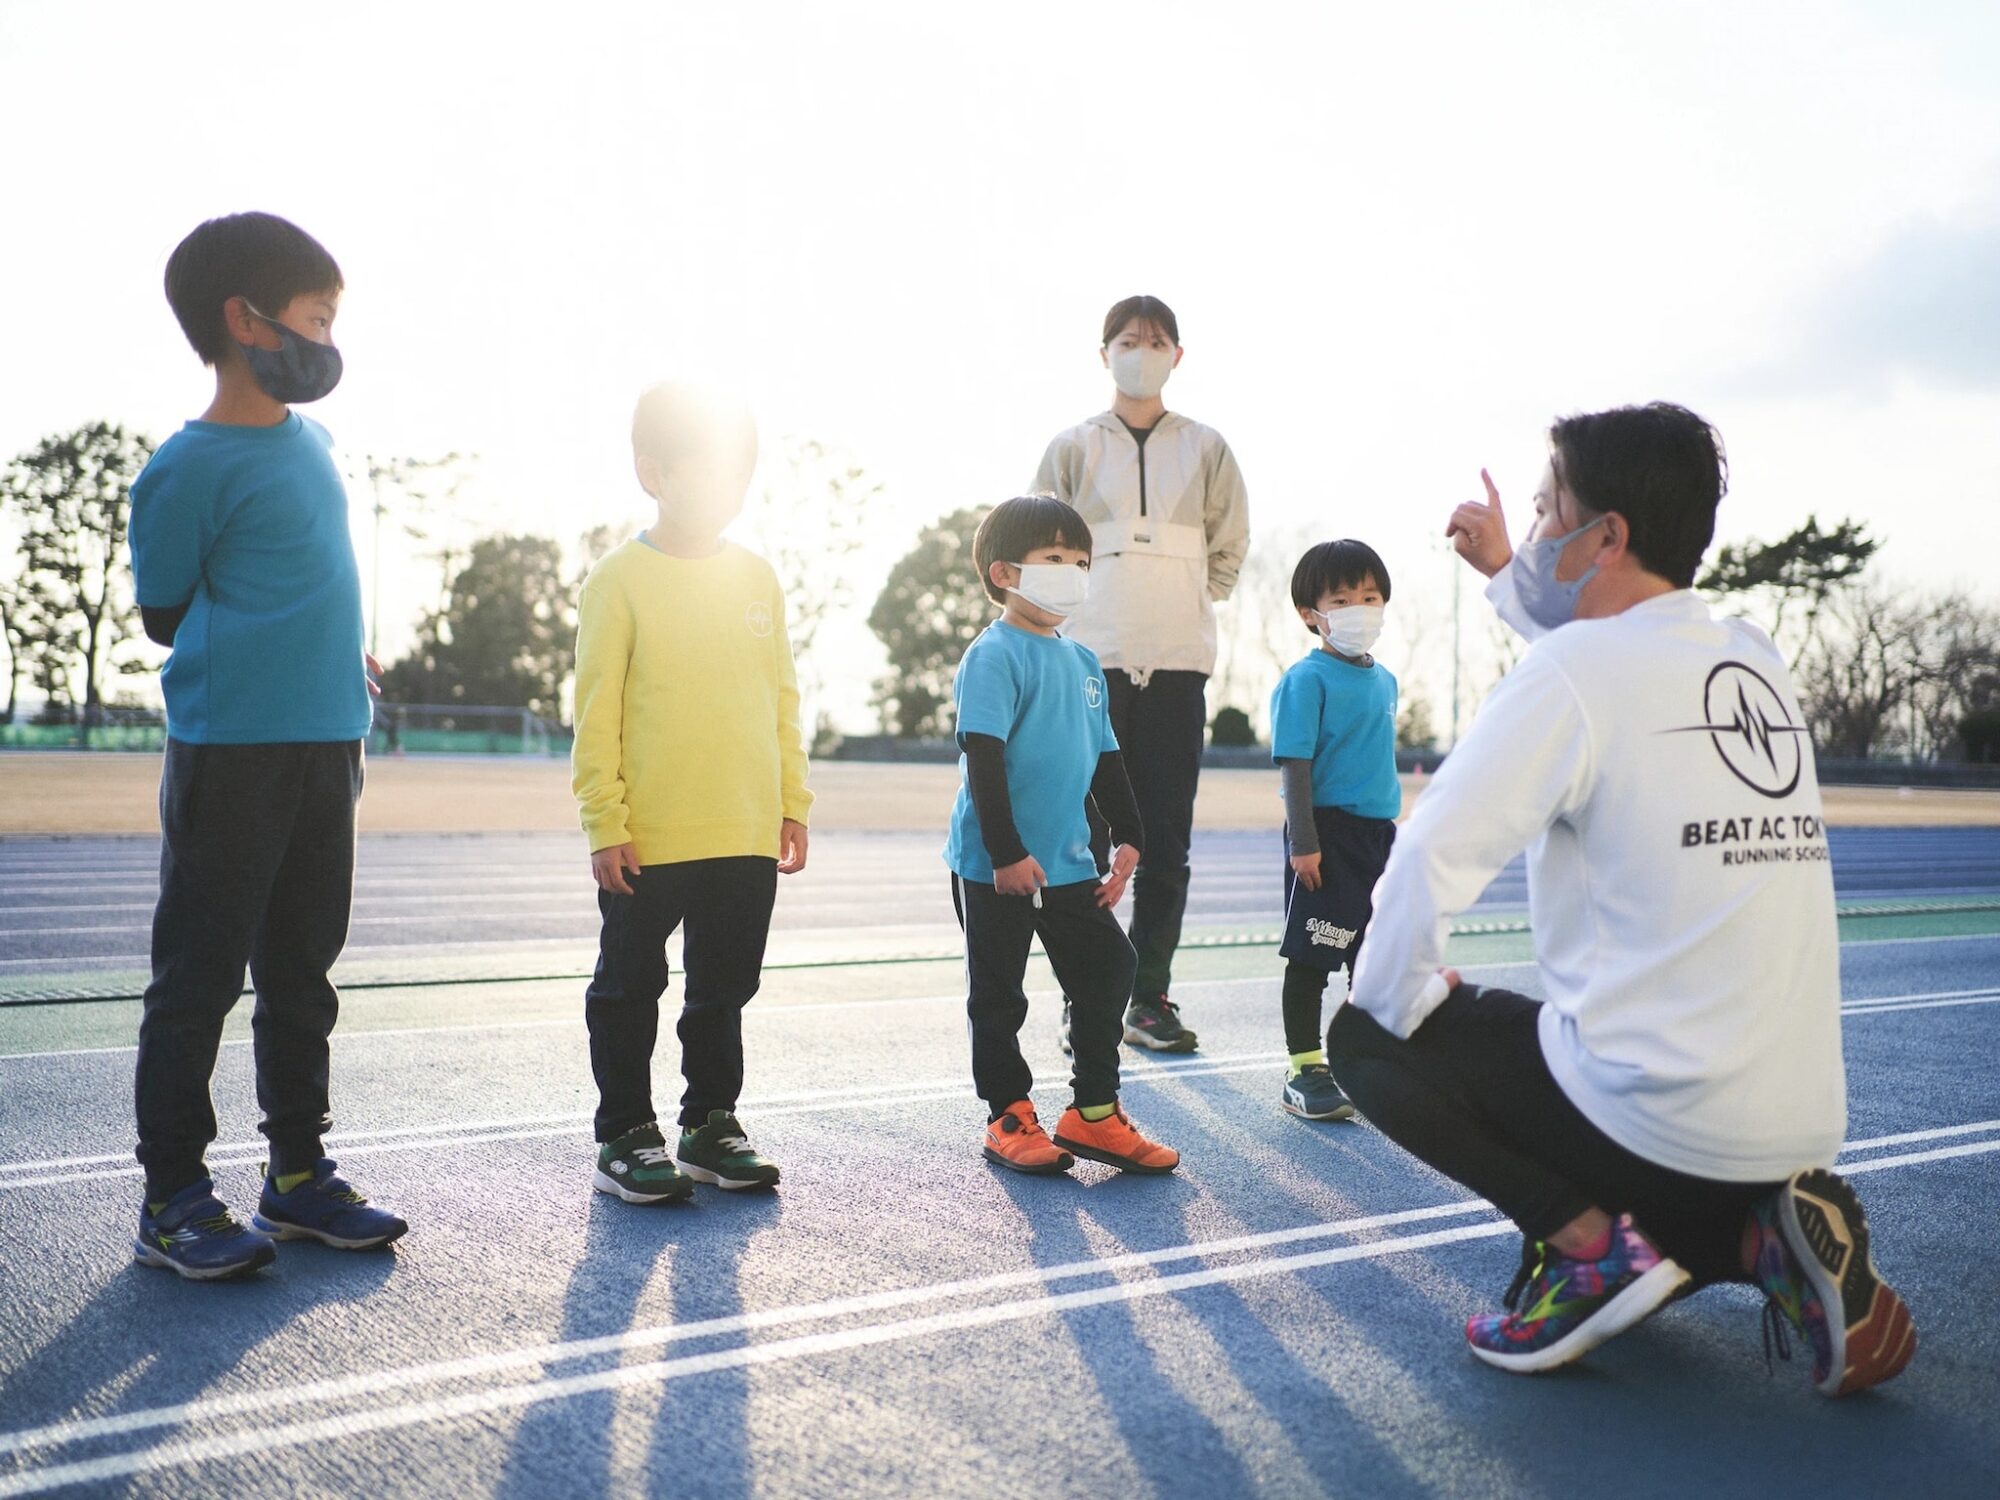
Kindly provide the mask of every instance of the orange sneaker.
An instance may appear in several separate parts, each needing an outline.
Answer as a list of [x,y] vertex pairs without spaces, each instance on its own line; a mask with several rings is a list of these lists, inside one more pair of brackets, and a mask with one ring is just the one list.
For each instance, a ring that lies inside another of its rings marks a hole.
[[1128,1172],[1159,1174],[1173,1171],[1180,1159],[1178,1151],[1147,1139],[1133,1125],[1121,1107],[1100,1121],[1087,1121],[1073,1105],[1060,1117],[1053,1143],[1082,1157],[1104,1163]]
[[1038,1121],[1031,1102],[1023,1100],[1014,1103],[987,1127],[983,1154],[988,1160],[1022,1173],[1049,1174],[1066,1172],[1074,1163],[1071,1154],[1052,1143]]

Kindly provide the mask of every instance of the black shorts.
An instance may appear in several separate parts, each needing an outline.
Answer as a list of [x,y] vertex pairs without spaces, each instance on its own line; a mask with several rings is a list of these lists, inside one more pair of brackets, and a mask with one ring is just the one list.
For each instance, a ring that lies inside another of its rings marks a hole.
[[1315,892],[1304,889],[1290,865],[1290,841],[1287,837],[1284,879],[1286,926],[1279,952],[1283,958],[1330,971],[1352,966],[1372,912],[1371,893],[1385,866],[1394,841],[1395,821],[1363,817],[1332,807],[1314,807],[1313,812],[1321,853],[1321,886]]

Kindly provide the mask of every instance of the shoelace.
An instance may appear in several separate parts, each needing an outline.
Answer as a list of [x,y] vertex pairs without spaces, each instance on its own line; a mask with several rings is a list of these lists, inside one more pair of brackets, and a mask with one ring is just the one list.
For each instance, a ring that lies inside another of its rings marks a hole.
[[731,1135],[718,1138],[717,1144],[725,1152],[735,1154],[740,1153],[745,1154],[749,1153],[750,1149],[746,1138],[740,1135]]
[[240,1233],[243,1227],[225,1207],[216,1214],[194,1221],[195,1227],[211,1234],[222,1235]]
[[670,1151],[663,1145],[658,1147],[637,1147],[634,1153],[643,1165],[660,1165],[668,1163],[670,1159]]
[[1762,1328],[1764,1351],[1767,1367],[1767,1375],[1775,1376],[1774,1348],[1779,1359],[1789,1363],[1792,1356],[1790,1323],[1776,1299],[1767,1297],[1762,1314]]

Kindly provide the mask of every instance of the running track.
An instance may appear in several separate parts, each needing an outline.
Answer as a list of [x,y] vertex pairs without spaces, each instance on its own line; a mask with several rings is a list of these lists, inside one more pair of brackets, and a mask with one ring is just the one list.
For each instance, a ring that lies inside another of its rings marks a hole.
[[[0,1030],[0,1494],[811,1495],[2000,1494],[2000,1297],[1988,1247],[2000,1237],[2000,832],[1836,830],[1850,1100],[1848,1167],[1870,1207],[1881,1267],[1910,1298],[1924,1343],[1908,1374],[1883,1391],[1834,1406],[1813,1396],[1798,1362],[1767,1377],[1752,1295],[1721,1288],[1677,1305],[1570,1371],[1533,1380],[1501,1376],[1465,1355],[1457,1324],[1497,1300],[1517,1254],[1506,1225],[1361,1126],[1312,1126],[1280,1114],[1276,963],[1254,939],[1277,919],[1269,841],[1225,836],[1201,845],[1190,931],[1212,941],[1185,956],[1176,990],[1204,1045],[1194,1058],[1132,1063],[1126,1091],[1133,1114],[1187,1157],[1175,1178],[1141,1181],[1082,1166],[1070,1180],[1014,1179],[980,1161],[956,985],[948,906],[931,842],[877,835],[825,840],[783,896],[774,970],[748,1017],[750,1132],[788,1171],[776,1197],[699,1196],[690,1208],[638,1210],[588,1192],[590,1080],[572,977],[589,956],[592,907],[567,840],[395,838],[366,844],[335,1071],[336,1154],[347,1173],[414,1223],[395,1252],[363,1257],[294,1244],[255,1282],[200,1288],[131,1265],[127,1246],[139,1183],[128,1150],[133,1000],[56,998],[128,993],[142,965],[155,850],[145,841],[0,842],[0,1002]],[[234,1019],[215,1082],[222,1137],[210,1160],[225,1196],[247,1209],[260,1156],[242,1016]],[[1503,876],[1453,949],[1479,979],[1527,985],[1518,878]],[[1062,1099],[1047,974],[1039,969],[1027,1039],[1047,1111]],[[673,1097],[671,1033],[658,1060],[662,1106]]]

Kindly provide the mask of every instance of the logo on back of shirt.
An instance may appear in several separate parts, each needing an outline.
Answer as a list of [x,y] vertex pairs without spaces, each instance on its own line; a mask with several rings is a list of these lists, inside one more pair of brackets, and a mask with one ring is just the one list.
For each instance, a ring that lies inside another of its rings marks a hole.
[[1776,799],[1788,796],[1799,784],[1804,754],[1799,737],[1809,733],[1804,726],[1793,722],[1782,698],[1768,680],[1743,662],[1723,661],[1711,671],[1704,686],[1703,722],[1660,731],[1664,733],[1706,733],[1728,769],[1746,785],[1763,796]]
[[1084,684],[1084,695],[1088,706],[1094,710],[1099,707],[1103,700],[1104,685],[1101,679],[1094,677],[1087,677]]
[[767,604],[760,602],[749,605],[746,611],[746,623],[752,635],[761,638],[770,636],[773,629],[773,621],[771,609]]

